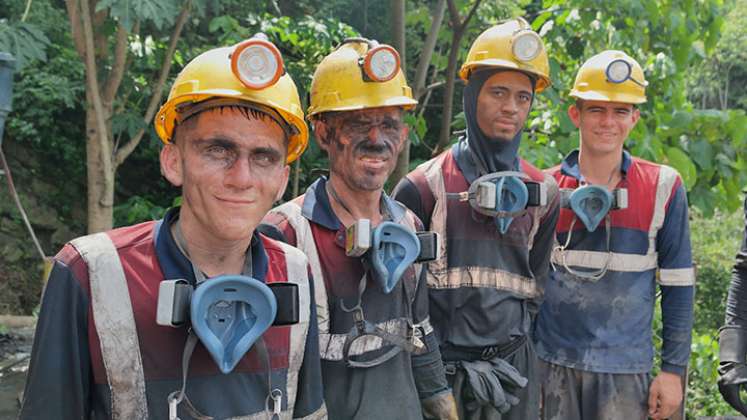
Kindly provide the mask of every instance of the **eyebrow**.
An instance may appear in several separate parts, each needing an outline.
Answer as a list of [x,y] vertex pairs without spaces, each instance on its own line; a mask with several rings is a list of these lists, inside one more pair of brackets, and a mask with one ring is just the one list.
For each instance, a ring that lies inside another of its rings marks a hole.
[[[495,85],[488,88],[493,91],[494,91],[498,90],[504,92],[511,92],[511,89],[502,85]],[[529,95],[527,96],[532,96],[532,92],[523,89],[519,89],[517,93],[522,94]]]
[[[219,136],[203,138],[195,140],[194,144],[197,146],[205,145],[214,146],[221,146],[227,149],[237,150],[241,148],[235,141]],[[255,147],[250,147],[248,151],[252,154],[268,154],[274,157],[279,157],[283,154],[275,148],[266,146],[259,146]]]
[[210,136],[212,137],[198,138],[192,143],[196,146],[203,146],[207,145],[214,146],[220,146],[231,149],[239,148],[235,141],[229,139],[221,136]]

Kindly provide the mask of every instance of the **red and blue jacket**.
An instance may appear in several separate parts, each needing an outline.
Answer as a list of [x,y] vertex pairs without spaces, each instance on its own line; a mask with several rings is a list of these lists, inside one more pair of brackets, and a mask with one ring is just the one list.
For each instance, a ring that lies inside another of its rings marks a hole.
[[[98,335],[92,316],[89,270],[77,250],[68,243],[58,254],[44,294],[36,332],[20,419],[108,419],[112,417],[107,372],[102,359]],[[167,395],[181,387],[181,368],[182,354],[188,333],[187,327],[175,328],[156,325],[156,315],[159,284],[164,279],[184,279],[196,285],[192,265],[178,248],[170,232],[170,226],[178,216],[178,209],[172,209],[162,221],[144,223],[107,232],[118,252],[127,280],[140,347],[149,419],[168,419]],[[199,342],[192,356],[186,386],[187,395],[198,410],[215,418],[245,416],[264,411],[267,392],[267,373],[255,350],[250,350],[230,374],[222,374],[205,348]],[[312,293],[310,322],[296,390],[287,390],[286,375],[289,364],[290,326],[271,327],[263,335],[269,353],[274,387],[283,390],[282,408],[286,410],[288,393],[295,395],[294,418],[318,415],[323,408],[322,382],[318,352],[318,334]],[[276,242],[255,232],[251,243],[253,278],[269,283],[285,281],[287,277],[284,251]],[[190,418],[180,405],[179,417],[184,419]]]
[[[663,329],[662,370],[679,374],[684,374],[689,358],[693,314],[694,276],[691,255],[686,191],[678,174],[671,168],[633,157],[623,151],[622,179],[616,188],[625,188],[628,192],[628,208],[610,211],[610,249],[607,253],[607,233],[603,222],[594,232],[588,232],[581,223],[575,222],[573,232],[569,231],[575,216],[571,209],[562,208],[557,228],[557,242],[564,245],[571,233],[571,241],[565,251],[556,250],[553,255],[554,269],[547,284],[545,297],[538,318],[535,332],[538,356],[547,362],[588,371],[610,373],[642,373],[650,371],[653,364],[654,348],[651,329],[657,295],[657,279],[660,287]],[[584,182],[578,163],[578,150],[568,155],[560,166],[547,170],[557,179],[560,189],[574,189]],[[598,269],[601,263],[609,260],[607,273],[598,280],[586,280],[570,274],[563,266],[563,259],[574,270]]]

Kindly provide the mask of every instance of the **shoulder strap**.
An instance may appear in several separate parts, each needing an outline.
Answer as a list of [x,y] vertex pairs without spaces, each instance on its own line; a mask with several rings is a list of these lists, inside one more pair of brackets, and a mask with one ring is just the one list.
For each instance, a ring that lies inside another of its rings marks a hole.
[[99,233],[75,239],[71,242],[88,266],[93,318],[100,343],[101,351],[111,395],[111,404],[112,418],[125,420],[136,419],[148,419],[148,414],[143,369],[137,331],[126,277],[116,248],[106,233]]

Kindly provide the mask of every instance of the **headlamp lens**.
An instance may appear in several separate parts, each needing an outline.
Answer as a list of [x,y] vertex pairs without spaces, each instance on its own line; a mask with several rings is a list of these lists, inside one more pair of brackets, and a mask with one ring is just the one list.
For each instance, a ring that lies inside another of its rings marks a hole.
[[530,61],[537,57],[540,53],[542,48],[542,41],[536,33],[532,32],[525,32],[525,33],[518,35],[514,40],[512,48],[512,52],[517,59],[524,62]]
[[283,66],[282,59],[279,52],[275,46],[268,41],[257,38],[253,38],[242,43],[237,46],[232,56],[232,68],[234,73],[244,85],[252,89],[262,89],[276,83],[282,74],[283,70]]
[[606,73],[607,78],[609,82],[616,83],[622,83],[629,79],[631,74],[632,69],[629,63],[622,59],[618,59],[613,61],[607,66]]
[[370,79],[379,82],[384,82],[393,79],[399,70],[400,62],[399,55],[394,48],[387,45],[381,45],[369,50],[364,61],[364,70]]

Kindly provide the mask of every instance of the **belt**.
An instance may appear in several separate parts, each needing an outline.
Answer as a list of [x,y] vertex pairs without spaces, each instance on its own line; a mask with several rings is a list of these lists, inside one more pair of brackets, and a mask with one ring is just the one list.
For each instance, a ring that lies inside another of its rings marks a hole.
[[442,349],[442,355],[447,364],[449,361],[468,360],[489,360],[498,357],[504,359],[512,355],[527,342],[527,335],[523,335],[507,343],[502,345],[479,347],[450,346]]

